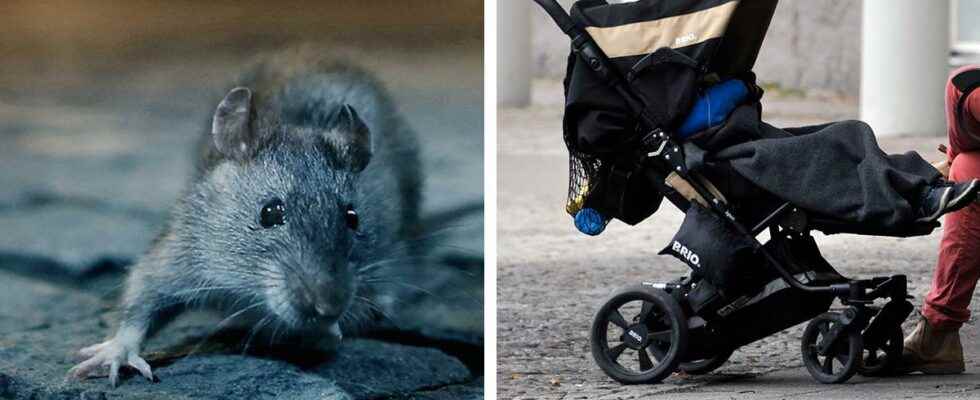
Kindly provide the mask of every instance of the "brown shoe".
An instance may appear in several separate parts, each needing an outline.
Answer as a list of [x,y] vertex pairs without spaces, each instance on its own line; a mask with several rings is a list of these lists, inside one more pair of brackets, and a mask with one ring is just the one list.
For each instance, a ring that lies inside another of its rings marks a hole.
[[911,333],[904,340],[904,348],[902,360],[899,370],[906,373],[919,372],[926,374],[958,374],[964,372],[965,368],[963,352],[958,329],[939,329],[930,325],[926,319],[922,318]]

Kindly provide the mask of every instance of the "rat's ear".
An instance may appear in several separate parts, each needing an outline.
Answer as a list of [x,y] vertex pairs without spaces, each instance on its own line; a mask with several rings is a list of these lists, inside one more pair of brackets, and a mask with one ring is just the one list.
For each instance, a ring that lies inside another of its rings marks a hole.
[[237,87],[229,91],[219,104],[214,114],[212,122],[212,134],[214,143],[218,151],[229,158],[241,161],[246,159],[253,155],[258,145],[256,136],[251,133],[250,125],[252,91],[244,87]]
[[323,136],[330,152],[341,165],[341,167],[355,172],[360,172],[366,167],[372,155],[372,147],[370,130],[351,105],[344,104],[336,112]]

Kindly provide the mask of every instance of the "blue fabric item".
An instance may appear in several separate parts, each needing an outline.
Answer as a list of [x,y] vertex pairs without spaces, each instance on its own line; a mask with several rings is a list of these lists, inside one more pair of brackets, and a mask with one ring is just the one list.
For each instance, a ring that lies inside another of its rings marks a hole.
[[583,208],[576,213],[574,220],[576,228],[581,232],[588,235],[593,236],[601,234],[606,226],[608,221],[596,210],[591,208]]
[[748,89],[741,80],[733,79],[711,86],[703,95],[699,97],[676,134],[682,139],[713,126],[724,122],[735,107],[741,104],[748,95]]

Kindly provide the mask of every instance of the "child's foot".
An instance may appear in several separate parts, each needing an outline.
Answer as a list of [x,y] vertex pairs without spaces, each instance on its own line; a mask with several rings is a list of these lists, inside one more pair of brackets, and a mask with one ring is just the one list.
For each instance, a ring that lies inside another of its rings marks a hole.
[[919,217],[916,222],[929,222],[937,220],[940,216],[963,208],[973,202],[977,199],[977,192],[980,187],[980,181],[975,179],[969,181],[957,183],[947,182],[937,186],[931,187],[927,190],[919,204]]

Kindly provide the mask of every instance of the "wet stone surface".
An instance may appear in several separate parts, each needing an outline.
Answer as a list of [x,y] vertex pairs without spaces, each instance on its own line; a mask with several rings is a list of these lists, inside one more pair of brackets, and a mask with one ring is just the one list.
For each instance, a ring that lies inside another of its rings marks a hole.
[[[111,328],[114,317],[108,310],[112,304],[76,290],[69,290],[31,282],[13,275],[0,273],[1,280],[11,284],[11,299],[31,294],[24,304],[16,304],[10,315],[0,317],[0,398],[76,398],[81,395],[111,398],[232,398],[369,399],[416,395],[441,395],[443,390],[454,393],[466,387],[474,398],[480,398],[482,382],[474,382],[474,375],[459,359],[433,347],[423,347],[365,339],[350,339],[334,354],[299,352],[287,345],[270,348],[256,347],[244,355],[240,350],[242,334],[221,335],[214,332],[215,317],[199,313],[182,317],[151,341],[144,354],[154,369],[159,382],[151,383],[129,371],[124,371],[119,388],[110,388],[104,372],[85,381],[64,381],[65,372],[77,361],[72,354],[78,349],[101,340]],[[14,318],[18,315],[32,315],[33,319]]]

